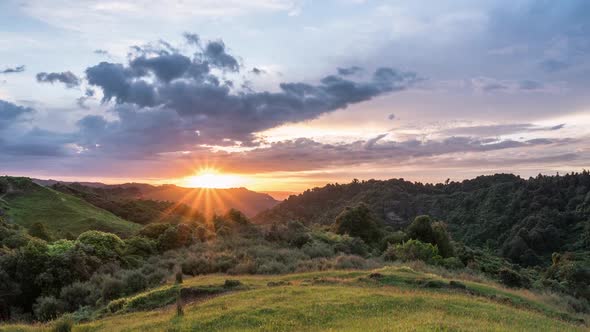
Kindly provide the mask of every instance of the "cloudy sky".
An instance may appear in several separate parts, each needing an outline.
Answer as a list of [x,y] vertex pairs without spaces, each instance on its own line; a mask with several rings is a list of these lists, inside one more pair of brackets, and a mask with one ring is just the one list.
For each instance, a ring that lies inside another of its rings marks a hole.
[[132,181],[176,183],[206,167],[236,176],[237,184],[257,190],[297,191],[331,182],[399,177],[424,182],[466,179],[482,174],[510,172],[525,176],[590,169],[590,1],[580,0],[549,1],[253,0],[151,0],[5,0],[0,2],[0,173],[69,180]]

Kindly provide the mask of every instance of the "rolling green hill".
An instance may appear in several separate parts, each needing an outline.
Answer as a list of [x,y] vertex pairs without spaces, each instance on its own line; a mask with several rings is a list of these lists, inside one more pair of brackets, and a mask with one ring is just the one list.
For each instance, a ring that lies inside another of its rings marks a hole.
[[[370,271],[328,271],[275,276],[232,276],[233,283],[226,281],[227,275],[212,275],[192,278],[179,285],[170,284],[129,297],[114,300],[92,315],[90,321],[75,325],[73,331],[367,331],[432,330],[557,331],[583,331],[587,329],[582,317],[561,311],[554,298],[520,290],[509,290],[487,281],[458,276],[444,277],[419,267],[397,265]],[[53,325],[49,323],[45,325],[0,325],[0,331],[48,331]],[[176,295],[180,293],[184,304],[184,315],[176,316]]]
[[6,177],[0,177],[0,211],[8,216],[10,221],[27,228],[37,222],[43,223],[52,234],[58,237],[62,237],[69,233],[75,236],[87,230],[100,230],[115,233],[123,236],[128,235],[142,226],[122,219],[105,210],[96,207],[81,199],[35,184],[29,178]]
[[404,229],[416,216],[425,214],[445,222],[454,239],[471,246],[490,248],[500,255],[524,266],[549,265],[551,253],[569,251],[582,253],[590,251],[590,171],[552,176],[542,176],[526,179],[510,174],[498,174],[491,176],[480,176],[474,179],[437,185],[410,182],[403,179],[356,181],[346,184],[330,184],[324,187],[311,189],[297,196],[293,196],[255,217],[256,222],[266,224],[296,220],[308,224],[331,225],[345,208],[363,203],[367,205],[381,224],[396,229]]

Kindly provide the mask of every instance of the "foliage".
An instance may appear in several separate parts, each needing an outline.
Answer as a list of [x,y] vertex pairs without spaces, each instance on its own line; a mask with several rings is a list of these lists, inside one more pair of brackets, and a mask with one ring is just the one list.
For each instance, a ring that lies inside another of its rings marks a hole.
[[437,246],[433,246],[432,244],[422,242],[418,240],[411,239],[401,244],[390,245],[383,255],[386,260],[399,260],[404,261],[421,260],[425,262],[434,262],[441,259]]
[[51,236],[48,231],[44,223],[39,222],[35,222],[30,226],[28,231],[29,235],[30,235],[35,237],[46,241],[50,241],[52,237]]
[[117,259],[124,253],[125,243],[116,235],[111,233],[107,233],[99,231],[88,231],[83,233],[77,238],[76,243],[86,245],[91,247],[95,255],[101,259],[106,260]]
[[335,222],[333,226],[334,231],[339,234],[346,234],[363,239],[367,243],[371,244],[378,241],[381,235],[376,220],[367,205],[363,204],[360,204],[354,207],[347,207],[335,218]]

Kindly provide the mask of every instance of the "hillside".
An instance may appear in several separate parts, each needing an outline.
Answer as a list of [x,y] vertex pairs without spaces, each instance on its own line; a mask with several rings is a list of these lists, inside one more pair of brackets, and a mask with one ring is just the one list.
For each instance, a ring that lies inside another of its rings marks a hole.
[[128,235],[140,228],[140,226],[117,217],[109,212],[94,206],[79,198],[69,195],[38,185],[27,178],[5,177],[0,177],[0,211],[8,216],[10,221],[29,229],[33,223],[40,222],[44,224],[52,235],[63,237],[68,233],[75,236],[87,230],[101,230],[115,233],[121,235]]
[[184,204],[205,214],[209,215],[215,213],[221,214],[232,208],[239,210],[248,216],[253,216],[260,212],[270,208],[280,203],[269,194],[256,192],[243,188],[216,189],[210,188],[187,188],[171,185],[154,186],[149,184],[139,183],[129,183],[117,185],[109,185],[98,183],[82,183],[64,182],[53,180],[41,180],[35,179],[35,182],[62,191],[66,187],[74,188],[78,191],[92,192],[97,195],[116,197],[117,198],[150,200],[179,203]]
[[357,181],[347,184],[330,184],[322,188],[314,188],[297,196],[293,196],[271,209],[260,213],[254,220],[259,223],[285,222],[291,220],[297,220],[309,224],[330,225],[346,207],[366,203],[380,223],[399,229],[405,227],[415,216],[427,214],[445,222],[454,239],[471,246],[488,247],[520,264],[527,265],[542,265],[550,263],[549,257],[553,251],[573,251],[586,252],[590,250],[590,174],[586,171],[579,174],[570,174],[563,176],[539,176],[535,178],[525,179],[509,174],[499,174],[492,176],[481,176],[474,179],[437,185],[407,182],[402,179]]
[[[474,281],[455,276],[441,276],[418,266],[413,267],[396,265],[371,271],[328,271],[277,276],[232,276],[230,281],[223,275],[202,276],[185,280],[181,287],[171,284],[146,291],[132,296],[111,301],[102,309],[90,315],[96,317],[74,326],[73,331],[242,331],[270,330],[275,331],[329,330],[348,331],[443,330],[524,330],[547,331],[563,330],[580,331],[587,330],[582,317],[562,312],[553,298],[521,290],[509,290],[483,280]],[[42,331],[51,327],[50,323],[46,325],[0,325],[0,331]],[[176,316],[176,295],[181,292],[184,316]]]

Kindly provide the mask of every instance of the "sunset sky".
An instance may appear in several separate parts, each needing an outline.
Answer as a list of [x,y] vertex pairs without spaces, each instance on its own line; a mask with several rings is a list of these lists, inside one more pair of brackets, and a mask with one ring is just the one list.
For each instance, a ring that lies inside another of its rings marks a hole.
[[[220,181],[220,186],[244,186],[254,190],[298,191],[332,182],[401,177],[412,181],[433,182],[470,178],[482,174],[509,172],[525,176],[590,169],[590,1],[516,1],[240,0],[109,1],[89,0],[4,0],[0,2],[0,174],[83,181],[172,183],[196,186],[203,181]],[[200,172],[208,173],[205,178],[193,178]]]

